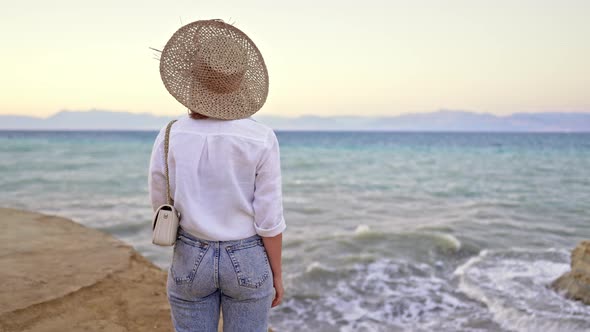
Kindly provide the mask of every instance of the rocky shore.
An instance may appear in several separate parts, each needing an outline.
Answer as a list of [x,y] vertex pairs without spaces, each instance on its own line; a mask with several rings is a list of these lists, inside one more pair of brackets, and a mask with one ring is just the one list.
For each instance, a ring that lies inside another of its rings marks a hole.
[[102,232],[84,227],[72,221],[63,218],[10,209],[0,209],[0,253],[0,281],[0,331],[172,331],[169,307],[165,293],[166,273],[137,253],[129,246]]
[[590,241],[581,241],[572,252],[571,257],[571,271],[566,273],[553,282],[551,286],[556,290],[564,293],[566,297],[584,302],[585,304],[590,305]]

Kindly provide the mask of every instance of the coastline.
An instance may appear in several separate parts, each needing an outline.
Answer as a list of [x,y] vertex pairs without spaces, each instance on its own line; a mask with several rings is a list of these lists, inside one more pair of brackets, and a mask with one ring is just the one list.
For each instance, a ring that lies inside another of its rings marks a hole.
[[[440,331],[456,331],[476,326],[481,330],[498,331],[519,329],[527,322],[542,330],[590,330],[590,312],[590,307],[569,300],[547,287],[559,276],[571,270],[570,251],[575,244],[590,237],[586,211],[590,211],[590,181],[590,149],[584,135],[498,135],[363,133],[303,133],[277,132],[284,145],[284,168],[285,206],[292,228],[284,247],[284,270],[288,275],[288,299],[271,313],[272,326],[283,331],[351,329],[427,329],[436,325]],[[90,228],[101,230],[130,245],[164,271],[170,264],[170,248],[161,248],[150,244],[150,209],[146,207],[145,172],[153,141],[147,133],[45,132],[4,136],[4,175],[0,180],[2,206],[64,216]]]
[[0,207],[0,225],[3,230],[0,234],[0,264],[2,268],[0,272],[0,299],[0,331],[172,331],[170,312],[165,292],[166,272],[157,267],[135,251],[132,247],[103,232],[85,227],[65,218]]

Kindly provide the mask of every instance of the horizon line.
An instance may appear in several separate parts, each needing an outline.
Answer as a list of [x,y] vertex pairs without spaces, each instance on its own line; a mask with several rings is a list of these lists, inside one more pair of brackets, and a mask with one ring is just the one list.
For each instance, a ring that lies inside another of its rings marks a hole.
[[[489,115],[497,117],[509,117],[518,114],[590,114],[590,110],[576,111],[523,111],[506,114],[496,114],[489,112],[463,110],[458,109],[442,108],[430,111],[411,111],[393,115],[381,114],[358,115],[344,114],[321,115],[315,114],[284,115],[276,114],[253,114],[252,116],[292,118],[310,117],[327,118],[339,117],[362,118],[393,117],[397,117],[407,115],[440,113],[465,113],[481,115]],[[166,115],[147,112],[117,111],[93,108],[86,110],[73,110],[63,109],[46,116],[24,115],[7,113],[9,114],[0,113],[0,117],[4,116],[27,117],[39,119],[47,119],[61,113],[87,113],[92,112],[115,113],[120,113],[136,115],[150,115],[156,117],[176,117],[181,115],[180,113],[177,115]]]
[[[373,133],[404,133],[443,134],[590,134],[590,130],[575,131],[571,130],[532,130],[534,131],[524,130],[519,131],[517,130],[438,130],[386,129],[299,129],[282,129],[272,129],[276,132],[314,132],[323,133],[327,132],[334,133],[354,133],[358,132]],[[42,129],[27,128],[19,129],[14,129],[0,128],[0,132],[157,132],[161,129],[120,129],[114,128],[108,129],[92,128],[64,128]]]

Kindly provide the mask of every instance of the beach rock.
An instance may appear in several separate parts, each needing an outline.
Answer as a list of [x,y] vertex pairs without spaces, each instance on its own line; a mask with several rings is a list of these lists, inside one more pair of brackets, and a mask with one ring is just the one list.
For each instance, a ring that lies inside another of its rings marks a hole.
[[165,292],[166,272],[155,266],[129,246],[103,232],[87,228],[68,219],[12,209],[0,209],[0,267],[0,331],[172,331],[169,307]]
[[590,241],[583,241],[572,251],[571,258],[571,271],[566,273],[553,282],[551,285],[554,289],[565,294],[569,298],[579,300],[588,305],[590,305]]

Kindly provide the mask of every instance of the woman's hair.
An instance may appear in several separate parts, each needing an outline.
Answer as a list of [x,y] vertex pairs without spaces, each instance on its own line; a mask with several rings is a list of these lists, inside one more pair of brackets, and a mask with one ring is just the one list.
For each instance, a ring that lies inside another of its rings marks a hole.
[[189,115],[191,119],[201,119],[208,118],[208,116],[204,115],[201,114],[193,111],[189,109]]

